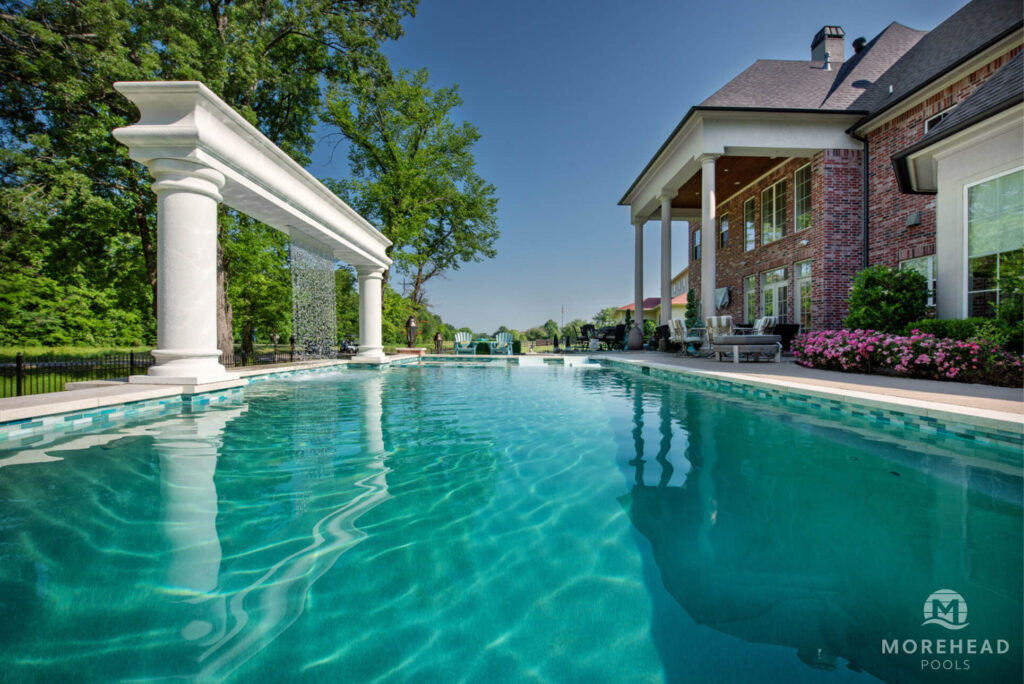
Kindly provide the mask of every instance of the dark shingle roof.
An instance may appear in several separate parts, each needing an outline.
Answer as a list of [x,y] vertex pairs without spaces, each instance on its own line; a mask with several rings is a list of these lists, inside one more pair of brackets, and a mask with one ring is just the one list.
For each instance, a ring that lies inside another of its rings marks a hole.
[[870,85],[925,34],[894,22],[850,59],[844,63],[833,63],[832,70],[823,70],[823,61],[759,60],[704,101],[700,106],[715,107],[846,110],[856,108],[850,106]]
[[1020,0],[973,0],[922,38],[900,59],[876,80],[875,84],[853,102],[851,108],[870,112],[873,117],[971,56],[1017,29],[1024,23]]
[[1021,101],[1024,90],[1024,52],[1021,52],[1003,66],[974,92],[964,100],[922,138],[922,142],[932,142],[953,132],[970,123],[991,115],[1016,102]]
[[795,109],[818,109],[828,93],[837,75],[837,71],[826,71],[822,69],[823,62],[817,61],[759,60],[703,102],[699,106]]
[[877,81],[879,77],[920,40],[928,32],[911,29],[894,21],[864,47],[862,51],[843,64],[834,86],[822,106],[826,109],[857,109],[853,105],[860,96]]

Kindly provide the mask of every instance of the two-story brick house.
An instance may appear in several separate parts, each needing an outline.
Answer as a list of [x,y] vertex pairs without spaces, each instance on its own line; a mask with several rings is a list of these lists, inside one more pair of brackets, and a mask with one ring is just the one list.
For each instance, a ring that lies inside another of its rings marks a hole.
[[[731,314],[736,322],[771,314],[810,330],[840,327],[853,275],[866,265],[881,264],[919,269],[932,282],[939,317],[978,315],[997,297],[995,274],[1002,254],[1021,249],[1024,221],[1021,206],[1024,153],[1024,111],[1019,53],[1024,39],[1022,13],[1017,0],[974,0],[929,33],[892,23],[871,40],[856,39],[847,58],[843,29],[826,25],[813,38],[809,61],[759,60],[687,114],[619,201],[630,208],[637,248],[636,299],[642,302],[642,228],[648,220],[660,220],[662,232],[662,296],[667,296],[671,270],[669,259],[673,219],[689,223],[689,280],[705,316]],[[974,195],[996,205],[998,216],[967,225]]]

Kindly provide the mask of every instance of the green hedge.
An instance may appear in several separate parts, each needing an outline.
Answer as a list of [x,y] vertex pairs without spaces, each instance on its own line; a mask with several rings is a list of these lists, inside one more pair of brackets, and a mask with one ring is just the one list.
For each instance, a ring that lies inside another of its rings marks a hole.
[[1024,330],[1019,326],[1009,326],[997,319],[978,317],[959,319],[925,319],[907,324],[904,333],[909,335],[914,330],[933,335],[937,338],[964,341],[975,339],[984,339],[998,344],[1006,350],[1020,352],[1024,342]]

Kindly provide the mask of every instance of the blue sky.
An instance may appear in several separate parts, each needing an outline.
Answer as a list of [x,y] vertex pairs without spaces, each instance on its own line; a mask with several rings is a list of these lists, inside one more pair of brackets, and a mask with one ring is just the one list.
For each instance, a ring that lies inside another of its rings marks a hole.
[[[854,37],[872,38],[893,20],[916,29],[932,29],[965,3],[958,0],[916,0],[825,3],[818,1],[685,3],[662,0],[514,0],[422,0],[416,17],[405,22],[406,35],[385,50],[395,68],[428,68],[434,87],[458,84],[465,104],[456,114],[475,125],[483,136],[475,149],[479,173],[498,188],[500,237],[496,259],[467,265],[428,285],[429,306],[449,323],[491,333],[501,325],[521,330],[554,319],[589,319],[603,307],[627,304],[633,297],[633,233],[627,208],[616,206],[619,199],[685,113],[757,59],[810,59],[810,39],[826,23],[843,26],[849,55]],[[645,296],[659,296],[660,227],[653,221],[645,229]],[[348,159],[325,140],[315,151],[309,170],[319,177],[345,177]],[[686,265],[685,223],[676,222],[673,229],[673,273]]]

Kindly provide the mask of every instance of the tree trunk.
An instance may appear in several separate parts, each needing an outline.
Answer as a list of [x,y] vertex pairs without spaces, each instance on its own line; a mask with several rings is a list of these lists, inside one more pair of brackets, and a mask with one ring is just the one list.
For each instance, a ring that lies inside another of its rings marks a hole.
[[134,211],[137,231],[139,236],[148,280],[152,291],[152,307],[154,319],[156,319],[158,310],[157,285],[157,258],[146,206],[139,194],[137,179],[132,185],[136,192],[136,197]]
[[233,320],[232,309],[227,297],[229,276],[224,258],[224,252],[219,239],[217,245],[217,322],[218,348],[222,351],[221,362],[226,367],[234,366],[233,335]]

